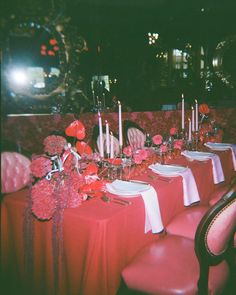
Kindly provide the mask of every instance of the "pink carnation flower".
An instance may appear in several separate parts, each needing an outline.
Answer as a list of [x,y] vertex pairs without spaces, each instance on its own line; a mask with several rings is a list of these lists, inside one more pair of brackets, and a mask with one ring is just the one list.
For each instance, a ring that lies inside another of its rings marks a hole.
[[160,148],[160,152],[164,153],[168,151],[168,147],[165,145],[161,145]]
[[181,140],[176,140],[174,143],[174,149],[178,149],[181,150],[183,145],[183,141]]
[[130,146],[128,146],[123,149],[123,153],[128,157],[131,157],[132,155],[132,147]]
[[47,137],[44,140],[44,151],[50,155],[59,155],[62,153],[67,142],[65,138],[61,136],[52,135]]
[[172,127],[170,130],[170,135],[174,136],[175,135],[177,134],[178,129],[176,127]]
[[141,164],[142,162],[142,156],[139,154],[135,154],[133,157],[135,164]]
[[163,139],[163,137],[162,136],[158,134],[158,135],[153,136],[152,139],[153,143],[157,145],[160,145],[162,143]]
[[53,182],[52,182],[45,179],[38,181],[32,188],[31,195],[32,193],[32,211],[36,217],[42,220],[47,220],[51,219],[54,213],[56,208],[56,204],[55,199],[53,196],[54,188]]
[[145,149],[142,149],[138,150],[136,154],[138,154],[141,158],[143,160],[147,159],[148,155],[147,151]]
[[34,176],[39,178],[43,177],[49,172],[52,170],[52,165],[51,160],[45,157],[41,156],[40,157],[33,159],[30,166],[31,171]]

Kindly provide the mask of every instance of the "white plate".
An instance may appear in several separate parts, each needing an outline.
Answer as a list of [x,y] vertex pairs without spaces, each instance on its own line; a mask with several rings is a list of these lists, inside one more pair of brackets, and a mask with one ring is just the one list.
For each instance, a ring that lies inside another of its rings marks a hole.
[[179,166],[169,165],[154,164],[149,166],[149,168],[154,172],[155,172],[164,176],[177,176],[181,173],[187,170],[188,169],[187,167]]
[[202,152],[194,151],[185,151],[181,154],[188,158],[197,160],[202,161],[204,161],[211,158],[216,154],[212,153]]
[[230,149],[231,145],[232,144],[224,143],[215,143],[209,142],[204,145],[206,146],[213,150],[224,151]]
[[106,185],[107,191],[111,193],[126,196],[137,195],[149,189],[150,187],[150,185],[148,184],[144,184],[135,180],[135,182],[124,181],[120,180],[115,180],[115,181],[111,183]]

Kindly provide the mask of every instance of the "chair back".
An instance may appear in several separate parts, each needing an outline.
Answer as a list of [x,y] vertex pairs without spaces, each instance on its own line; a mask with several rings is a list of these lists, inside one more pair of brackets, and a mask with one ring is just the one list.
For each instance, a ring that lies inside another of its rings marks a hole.
[[236,192],[233,190],[231,190],[223,196],[216,204],[209,209],[202,219],[198,226],[195,236],[195,251],[199,262],[200,270],[200,274],[198,284],[199,294],[208,294],[208,285],[209,267],[220,263],[227,258],[230,252],[233,248],[233,241],[234,235],[236,228]]
[[17,152],[10,152],[6,151],[1,153],[1,193],[9,193],[17,191],[21,189],[30,183],[31,179],[31,172],[30,167],[31,161],[25,156]]
[[131,146],[134,150],[143,148],[145,144],[146,139],[146,135],[145,132],[140,126],[133,122],[128,120],[125,120],[124,123],[124,135],[126,143],[126,144]]

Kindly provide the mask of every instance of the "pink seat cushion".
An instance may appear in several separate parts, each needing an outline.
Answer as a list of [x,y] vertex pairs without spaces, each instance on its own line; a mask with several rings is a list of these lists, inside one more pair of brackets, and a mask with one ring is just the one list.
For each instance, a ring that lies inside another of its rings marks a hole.
[[31,174],[30,167],[31,162],[28,158],[21,154],[16,152],[2,152],[1,155],[1,192],[3,193],[7,193],[14,192],[22,188],[28,184],[30,180],[30,172]]
[[[199,264],[194,251],[194,242],[195,241],[178,236],[168,235],[167,236],[150,244],[150,245],[144,248],[122,272],[122,277],[129,288],[132,289],[150,294],[163,294],[161,295],[173,294],[184,295],[197,294],[197,283],[199,276]],[[220,294],[228,280],[229,272],[228,266],[226,262],[223,262],[218,265],[210,268],[209,279],[209,294]]]
[[182,212],[176,216],[174,218],[166,227],[166,229],[167,233],[184,237],[192,239],[194,239],[196,230],[199,223],[203,216],[209,208],[209,207],[205,206],[201,206],[197,205],[189,208],[187,208]]
[[218,188],[211,194],[209,199],[211,200],[209,202],[210,206],[213,206],[215,203],[219,201],[222,196],[229,190],[230,186],[231,185],[226,185],[222,186]]

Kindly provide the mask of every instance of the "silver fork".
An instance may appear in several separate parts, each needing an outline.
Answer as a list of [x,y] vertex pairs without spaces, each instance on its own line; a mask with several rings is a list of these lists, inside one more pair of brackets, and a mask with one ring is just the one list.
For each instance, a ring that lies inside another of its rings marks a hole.
[[127,206],[127,205],[131,205],[132,203],[131,201],[120,199],[122,198],[110,197],[109,197],[105,195],[104,194],[101,198],[101,200],[107,203],[112,202],[122,205]]

